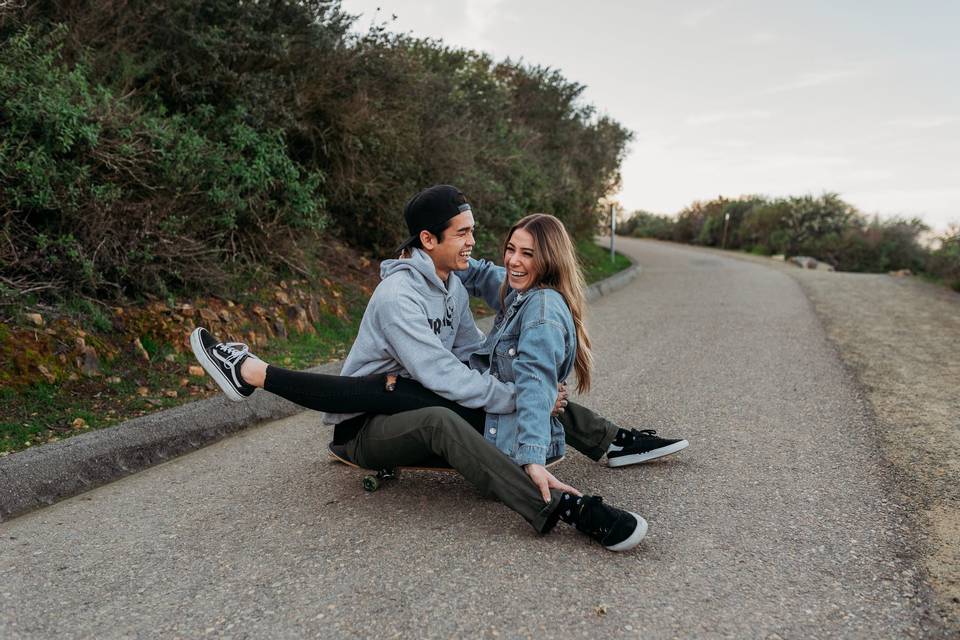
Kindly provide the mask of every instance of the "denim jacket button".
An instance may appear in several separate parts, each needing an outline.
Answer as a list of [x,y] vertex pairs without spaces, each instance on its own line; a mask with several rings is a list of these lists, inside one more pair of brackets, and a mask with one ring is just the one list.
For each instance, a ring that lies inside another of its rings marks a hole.
[[516,349],[511,347],[507,352],[509,356],[515,356],[516,354]]
[[490,428],[489,431],[490,435],[495,435],[497,431],[497,429],[495,428]]

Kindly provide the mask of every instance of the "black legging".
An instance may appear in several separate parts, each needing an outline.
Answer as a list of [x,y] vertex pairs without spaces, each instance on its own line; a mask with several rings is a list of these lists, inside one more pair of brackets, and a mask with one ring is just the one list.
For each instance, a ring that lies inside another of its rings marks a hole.
[[486,414],[483,410],[466,408],[427,389],[414,380],[398,377],[394,391],[386,391],[386,376],[382,374],[359,377],[341,376],[288,370],[268,364],[263,388],[268,391],[306,408],[332,413],[362,413],[388,415],[430,407],[440,406],[453,410],[482,433]]

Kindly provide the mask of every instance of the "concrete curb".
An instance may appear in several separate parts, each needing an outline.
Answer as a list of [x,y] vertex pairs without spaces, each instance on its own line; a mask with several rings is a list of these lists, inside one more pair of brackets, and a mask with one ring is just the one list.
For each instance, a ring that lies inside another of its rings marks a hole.
[[[245,402],[233,402],[222,396],[202,400],[141,417],[110,427],[0,458],[0,522],[79,494],[208,445],[253,425],[290,416],[303,411],[302,407],[267,393],[257,393]],[[641,266],[634,264],[629,268],[588,287],[587,300],[593,300],[623,287],[639,274]],[[308,370],[321,373],[338,373],[342,362],[332,362]]]

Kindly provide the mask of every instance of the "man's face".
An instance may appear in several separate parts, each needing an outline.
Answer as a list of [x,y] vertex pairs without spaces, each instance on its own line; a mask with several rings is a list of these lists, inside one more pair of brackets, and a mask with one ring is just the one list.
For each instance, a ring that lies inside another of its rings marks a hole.
[[435,236],[430,235],[430,242],[424,242],[424,248],[431,257],[434,263],[439,277],[445,281],[452,270],[465,270],[468,266],[468,259],[475,244],[474,232],[475,222],[471,211],[465,211],[450,219],[449,224],[443,233],[443,241],[438,243]]

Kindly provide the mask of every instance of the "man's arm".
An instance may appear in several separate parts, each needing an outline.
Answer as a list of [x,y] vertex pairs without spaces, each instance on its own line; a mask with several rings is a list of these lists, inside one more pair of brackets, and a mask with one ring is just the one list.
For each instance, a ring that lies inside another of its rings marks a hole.
[[479,260],[470,258],[468,270],[452,272],[459,278],[470,295],[482,298],[494,311],[500,311],[500,287],[506,276],[506,269],[484,259]]
[[414,291],[396,292],[390,305],[385,305],[379,324],[392,351],[392,355],[410,375],[414,379],[441,396],[469,408],[482,408],[489,413],[511,413],[516,409],[514,384],[501,382],[494,377],[468,368],[451,351],[444,347],[438,336],[429,327],[422,303]]
[[473,316],[468,302],[465,295],[464,300],[461,306],[459,323],[452,350],[455,357],[462,362],[467,362],[472,354],[479,349],[486,337],[485,335],[478,327]]

